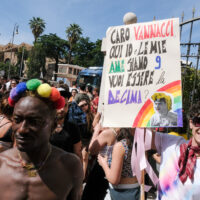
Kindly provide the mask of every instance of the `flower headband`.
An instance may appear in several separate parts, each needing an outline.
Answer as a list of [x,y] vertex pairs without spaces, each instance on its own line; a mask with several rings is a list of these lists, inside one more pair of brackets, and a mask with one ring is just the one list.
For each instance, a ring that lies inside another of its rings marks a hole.
[[60,95],[60,93],[55,87],[51,87],[49,84],[45,83],[42,84],[40,80],[36,79],[31,79],[30,81],[24,82],[19,83],[16,87],[11,90],[8,100],[9,105],[13,107],[14,107],[15,103],[22,97],[23,93],[27,91],[36,92],[38,95],[39,96],[43,98],[47,98],[51,100],[54,104],[55,109],[60,109],[64,107],[65,105],[65,99],[64,97]]

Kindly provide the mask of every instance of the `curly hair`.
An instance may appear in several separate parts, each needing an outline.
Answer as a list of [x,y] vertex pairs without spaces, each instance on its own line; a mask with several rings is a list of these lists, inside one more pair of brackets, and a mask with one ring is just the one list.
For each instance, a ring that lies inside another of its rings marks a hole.
[[200,101],[196,102],[198,103],[192,105],[189,110],[189,114],[187,116],[189,120],[195,117],[199,117],[200,115]]
[[154,102],[158,100],[163,101],[167,104],[168,111],[169,110],[173,109],[172,108],[172,101],[170,96],[165,94],[166,93],[154,93],[151,97],[151,98]]

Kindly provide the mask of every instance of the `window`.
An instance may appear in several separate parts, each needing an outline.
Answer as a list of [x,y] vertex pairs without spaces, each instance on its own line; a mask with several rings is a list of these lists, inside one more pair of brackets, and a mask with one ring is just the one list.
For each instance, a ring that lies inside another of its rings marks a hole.
[[76,75],[77,71],[77,69],[74,69],[73,74],[74,75]]
[[72,69],[73,68],[69,67],[69,72],[67,73],[72,74]]
[[59,66],[58,71],[58,73],[66,73],[66,67],[64,66]]

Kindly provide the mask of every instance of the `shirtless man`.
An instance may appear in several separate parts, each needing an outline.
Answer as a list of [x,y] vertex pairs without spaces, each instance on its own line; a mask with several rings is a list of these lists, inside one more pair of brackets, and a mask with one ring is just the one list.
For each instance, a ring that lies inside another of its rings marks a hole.
[[81,195],[83,176],[82,168],[80,160],[78,157],[73,154],[65,152],[49,144],[49,138],[51,133],[54,128],[54,124],[55,110],[51,105],[37,97],[27,96],[21,98],[15,105],[13,117],[13,125],[12,127],[15,135],[16,145],[17,147],[6,151],[0,154],[0,199],[11,200],[20,200],[24,199],[41,200],[79,200]]

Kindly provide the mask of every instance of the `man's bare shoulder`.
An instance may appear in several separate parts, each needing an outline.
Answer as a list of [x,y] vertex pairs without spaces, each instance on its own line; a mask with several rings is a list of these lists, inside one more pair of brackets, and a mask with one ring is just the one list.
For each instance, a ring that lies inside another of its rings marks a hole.
[[8,158],[12,159],[16,157],[17,151],[17,149],[16,148],[12,148],[7,150],[6,150],[0,153],[0,159],[3,158]]
[[74,178],[79,178],[83,177],[83,171],[81,162],[79,157],[76,155],[72,153],[66,152],[61,149],[54,146],[53,147],[54,155],[57,155],[57,157],[62,164],[65,170],[71,174]]
[[12,161],[12,163],[16,163],[17,161],[17,152],[16,148],[13,148],[9,149],[0,153],[0,167],[3,161],[4,163],[5,161],[10,163],[10,165]]
[[64,165],[68,166],[68,167],[72,165],[73,166],[75,167],[76,165],[80,166],[79,165],[81,166],[80,158],[73,153],[70,153],[63,150],[54,146],[53,147],[54,155],[58,156],[57,157],[63,164]]

